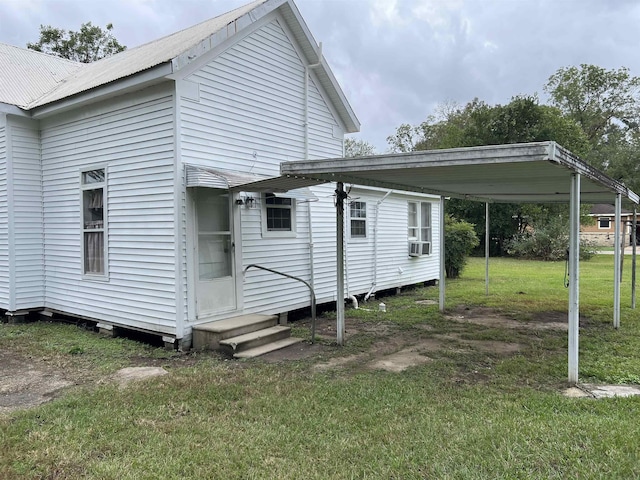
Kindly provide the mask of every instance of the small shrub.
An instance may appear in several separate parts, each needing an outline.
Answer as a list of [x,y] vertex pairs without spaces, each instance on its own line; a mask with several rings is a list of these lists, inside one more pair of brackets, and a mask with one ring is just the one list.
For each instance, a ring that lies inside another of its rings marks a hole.
[[445,270],[447,278],[458,278],[467,261],[467,258],[471,252],[479,243],[477,236],[474,229],[474,225],[465,221],[456,219],[448,215],[445,218]]
[[[569,225],[561,218],[557,218],[549,222],[545,225],[536,227],[520,235],[515,236],[508,242],[507,249],[508,254],[517,257],[550,261],[564,260],[567,256],[567,250],[569,246]],[[587,260],[591,258],[595,252],[594,247],[588,242],[584,240],[580,242],[580,260]]]

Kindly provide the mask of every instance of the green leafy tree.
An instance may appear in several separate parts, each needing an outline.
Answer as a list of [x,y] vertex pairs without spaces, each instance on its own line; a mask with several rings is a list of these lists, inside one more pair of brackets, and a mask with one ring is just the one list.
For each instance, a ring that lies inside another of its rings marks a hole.
[[544,88],[549,95],[552,104],[559,108],[566,117],[571,119],[580,125],[589,143],[590,150],[580,155],[589,163],[630,186],[640,187],[637,168],[629,159],[634,157],[638,158],[638,144],[637,140],[640,124],[640,77],[632,76],[627,68],[608,70],[597,66],[584,64],[577,67],[566,67],[560,69],[550,77]]
[[344,157],[355,157],[364,156],[375,155],[376,153],[375,147],[367,141],[361,139],[345,138],[344,143]]
[[636,130],[640,124],[640,78],[632,76],[627,68],[622,68],[615,70],[607,70],[598,66],[582,64],[578,67],[573,66],[560,69],[550,77],[544,89],[550,96],[552,103],[581,126],[587,137],[592,144],[596,144],[609,133],[611,127]]
[[[418,126],[401,125],[388,141],[393,151],[404,151],[408,148],[420,150],[555,140],[579,155],[589,151],[589,143],[580,126],[573,120],[565,116],[559,108],[539,104],[537,96],[519,96],[512,99],[508,104],[491,106],[477,99],[462,107],[447,105]],[[491,204],[490,208],[491,226],[491,240],[490,251],[492,255],[506,254],[507,241],[515,235],[520,234],[533,224],[544,222],[550,214],[561,214],[567,207],[554,205],[543,206],[512,204]],[[447,203],[447,211],[457,218],[465,220],[474,225],[476,233],[481,238],[480,251],[484,250],[485,232],[485,204],[467,200],[453,199]]]
[[80,31],[65,30],[46,25],[40,25],[40,37],[37,43],[27,43],[27,48],[44,53],[83,63],[89,63],[125,50],[125,46],[121,45],[112,33],[113,27],[111,23],[107,24],[104,30],[88,22],[81,25]]

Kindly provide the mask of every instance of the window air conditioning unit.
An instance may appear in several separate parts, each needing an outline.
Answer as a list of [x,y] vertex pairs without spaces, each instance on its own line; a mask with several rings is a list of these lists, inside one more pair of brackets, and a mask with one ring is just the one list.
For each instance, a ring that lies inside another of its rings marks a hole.
[[419,257],[425,255],[431,255],[431,242],[409,242],[409,256],[414,257]]

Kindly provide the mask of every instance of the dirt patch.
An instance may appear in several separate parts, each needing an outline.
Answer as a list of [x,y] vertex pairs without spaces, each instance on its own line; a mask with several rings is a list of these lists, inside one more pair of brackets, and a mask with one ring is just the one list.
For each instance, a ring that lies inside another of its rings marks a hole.
[[536,314],[531,321],[521,321],[510,318],[504,314],[498,313],[491,309],[482,307],[470,309],[460,307],[445,317],[450,320],[461,323],[470,323],[495,328],[521,329],[528,330],[568,330],[566,314],[564,314],[564,319],[560,321],[560,312],[546,312],[543,314]]
[[322,362],[314,365],[312,368],[316,371],[323,371],[345,366],[359,361],[364,358],[368,358],[368,354],[359,354],[355,355],[351,355],[343,357],[335,357],[330,359],[326,362]]
[[292,345],[286,348],[274,351],[259,357],[257,361],[263,361],[269,363],[276,363],[286,361],[292,361],[301,360],[317,356],[328,350],[326,346],[319,343],[312,344],[309,342],[303,342]]
[[[401,372],[409,368],[426,364],[447,353],[466,355],[481,352],[489,355],[504,356],[516,354],[525,348],[521,344],[489,340],[466,339],[459,333],[435,334],[433,326],[426,323],[405,327],[384,320],[376,321],[346,318],[345,341],[350,350],[345,351],[335,345],[336,337],[335,319],[318,318],[316,330],[317,343],[304,342],[270,353],[255,360],[272,363],[303,360],[307,359],[314,364],[311,368],[315,371],[383,369],[392,372]],[[140,355],[129,358],[129,367],[117,375],[102,377],[94,371],[88,372],[78,367],[72,357],[63,363],[48,362],[46,358],[23,357],[9,350],[0,352],[0,414],[22,408],[35,406],[55,398],[74,385],[86,385],[113,382],[123,385],[136,379],[166,373],[166,368],[190,366],[199,363],[204,355],[209,359],[217,354],[197,352],[178,354],[169,358],[150,358]],[[492,328],[506,328],[532,330],[539,329],[566,330],[566,319],[562,311],[535,315],[531,321],[518,321],[487,308],[460,309],[447,316],[452,322],[471,323]],[[294,323],[297,328],[310,328],[310,319]],[[481,381],[483,374],[472,368],[474,381]]]
[[20,408],[29,408],[46,402],[58,395],[61,390],[75,384],[74,380],[65,376],[62,372],[32,359],[19,356],[3,350],[0,354],[0,364],[3,368],[0,372],[0,413],[7,413]]
[[430,362],[432,359],[422,354],[419,346],[414,346],[386,356],[381,359],[369,363],[369,367],[373,369],[380,369],[392,372],[402,372],[408,368]]

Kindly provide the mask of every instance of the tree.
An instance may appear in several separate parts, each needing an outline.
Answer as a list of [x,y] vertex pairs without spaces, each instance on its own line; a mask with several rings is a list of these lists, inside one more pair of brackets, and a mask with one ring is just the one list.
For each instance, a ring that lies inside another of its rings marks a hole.
[[597,66],[584,64],[579,67],[566,67],[560,69],[550,77],[544,88],[549,95],[552,103],[561,110],[564,115],[578,123],[586,135],[590,148],[586,154],[581,155],[587,162],[629,185],[640,185],[638,177],[633,167],[633,176],[629,175],[629,158],[637,155],[637,137],[640,125],[640,77],[633,77],[627,68],[622,67],[616,70],[607,70]]
[[[578,124],[573,120],[564,116],[559,108],[539,104],[537,96],[519,96],[512,99],[508,104],[491,106],[482,101],[475,99],[463,107],[447,106],[418,126],[401,125],[395,134],[388,138],[391,148],[397,151],[434,149],[555,140],[579,155],[589,151],[589,142]],[[490,250],[492,255],[501,255],[506,253],[507,242],[515,235],[523,232],[534,223],[544,223],[550,215],[562,213],[567,207],[554,205],[539,206],[514,204],[492,204],[490,208],[492,241]],[[481,240],[480,249],[484,249],[485,229],[485,204],[466,200],[452,199],[447,204],[447,212],[459,219],[463,219],[475,226],[476,233]]]
[[624,67],[617,70],[606,70],[598,66],[582,64],[578,67],[573,66],[560,69],[550,77],[544,89],[550,96],[552,103],[581,126],[590,142],[595,143],[608,133],[611,127],[637,130],[640,123],[640,78],[631,76],[629,70]]
[[355,157],[364,156],[375,155],[376,151],[374,146],[368,142],[360,139],[346,138],[344,141],[344,157]]
[[90,21],[83,24],[78,32],[71,30],[67,31],[47,25],[40,25],[40,37],[38,43],[27,43],[27,48],[44,53],[83,63],[89,63],[125,50],[125,46],[121,45],[112,33],[113,26],[111,23],[107,24],[104,30],[98,26],[93,26]]

